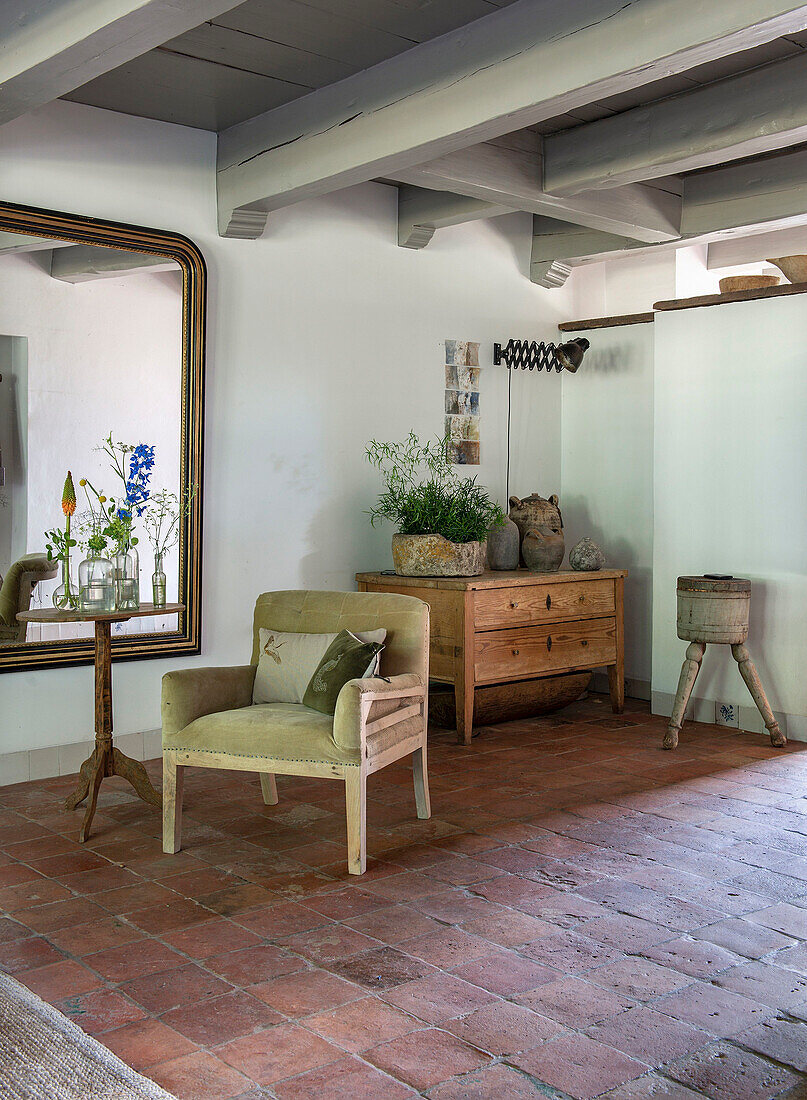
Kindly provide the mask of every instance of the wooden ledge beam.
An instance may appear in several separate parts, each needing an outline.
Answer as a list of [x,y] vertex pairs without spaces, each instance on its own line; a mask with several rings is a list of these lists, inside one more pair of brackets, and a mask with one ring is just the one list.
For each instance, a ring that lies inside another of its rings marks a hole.
[[217,175],[220,234],[229,235],[241,212],[268,212],[301,200],[380,177],[393,178],[398,171],[527,126],[593,101],[807,27],[807,6],[787,0],[742,0],[718,4],[692,0],[520,0],[463,28],[417,46],[378,65],[223,131],[219,136]]
[[589,188],[607,188],[689,171],[782,149],[807,140],[807,56],[801,55],[606,118],[546,137],[544,147],[544,186],[548,191],[572,195]]
[[0,125],[37,108],[216,16],[236,6],[235,0],[38,0],[3,0],[0,4]]

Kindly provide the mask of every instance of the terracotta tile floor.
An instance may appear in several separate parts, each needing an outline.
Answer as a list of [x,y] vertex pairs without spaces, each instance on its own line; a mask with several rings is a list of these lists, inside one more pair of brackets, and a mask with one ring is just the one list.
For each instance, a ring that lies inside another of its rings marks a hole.
[[117,780],[104,783],[91,841],[76,844],[79,815],[60,808],[74,781],[60,778],[0,789],[0,968],[10,971],[134,1066],[186,1100],[391,1099],[425,1095],[435,1100],[521,1100],[528,1097],[629,1100],[766,1100],[807,1095],[807,744],[774,751],[761,737],[690,724],[676,754],[659,749],[664,722],[636,703],[614,718],[604,697],[594,696],[555,716],[484,729],[467,750],[439,730],[431,738],[432,820],[417,822],[408,768],[393,766],[371,779],[368,795],[370,866],[362,879],[345,874],[343,787],[326,781],[280,778],[278,807],[263,807],[256,775],[192,770],[187,775],[184,848],[176,857],[161,853],[159,816]]

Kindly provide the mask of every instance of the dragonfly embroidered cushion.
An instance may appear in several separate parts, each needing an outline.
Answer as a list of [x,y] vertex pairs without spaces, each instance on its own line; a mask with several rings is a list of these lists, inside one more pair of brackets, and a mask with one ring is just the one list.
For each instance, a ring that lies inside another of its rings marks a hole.
[[[260,649],[253,690],[252,704],[280,702],[301,703],[310,681],[329,647],[339,635],[335,633],[300,633],[282,632],[261,628],[259,632]],[[386,636],[386,630],[382,629],[361,633],[355,636],[363,642],[383,643]]]

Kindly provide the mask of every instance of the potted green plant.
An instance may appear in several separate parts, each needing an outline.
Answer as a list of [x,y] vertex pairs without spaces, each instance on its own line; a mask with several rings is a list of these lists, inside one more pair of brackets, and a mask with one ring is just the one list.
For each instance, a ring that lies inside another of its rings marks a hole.
[[504,513],[474,477],[460,478],[449,460],[446,438],[422,443],[413,431],[404,442],[384,443],[373,440],[365,447],[368,461],[381,472],[385,490],[369,513],[372,525],[383,519],[392,521],[398,528],[392,539],[392,552],[396,573],[403,576],[471,576],[481,574],[485,567],[485,542],[488,529],[504,522]]

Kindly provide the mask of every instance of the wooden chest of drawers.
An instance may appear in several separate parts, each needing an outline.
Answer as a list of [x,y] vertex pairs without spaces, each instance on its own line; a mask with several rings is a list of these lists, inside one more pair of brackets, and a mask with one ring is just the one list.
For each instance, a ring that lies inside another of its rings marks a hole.
[[507,683],[565,672],[607,667],[613,711],[620,712],[624,704],[623,589],[626,570],[607,570],[591,573],[565,572],[538,574],[522,570],[511,572],[490,572],[472,578],[412,578],[380,573],[357,573],[358,590],[397,592],[416,596],[431,606],[430,675],[435,679],[454,683],[459,738],[469,745],[473,729],[474,688],[478,685]]

